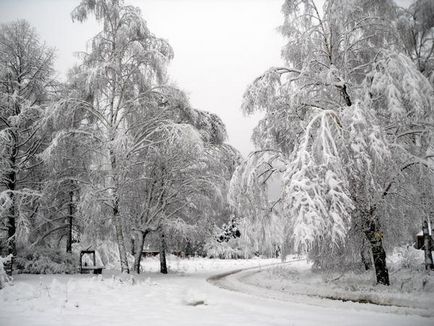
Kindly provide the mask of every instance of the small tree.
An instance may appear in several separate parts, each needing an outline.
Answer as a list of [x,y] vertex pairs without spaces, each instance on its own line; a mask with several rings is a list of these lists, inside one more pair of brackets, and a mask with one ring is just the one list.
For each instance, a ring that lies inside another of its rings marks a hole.
[[148,149],[143,155],[143,171],[139,168],[143,181],[136,185],[140,190],[131,189],[132,193],[127,196],[134,196],[136,205],[128,206],[134,211],[130,214],[133,218],[132,227],[137,234],[136,238],[135,259],[134,270],[139,272],[141,256],[145,238],[150,232],[159,232],[161,245],[162,272],[166,271],[165,252],[167,245],[166,234],[183,234],[187,236],[191,235],[196,227],[212,215],[204,209],[209,209],[212,203],[223,202],[231,167],[227,160],[236,152],[230,150],[229,146],[222,143],[226,136],[224,125],[218,117],[209,113],[192,109],[187,106],[172,105],[172,110],[168,111],[168,116],[173,122],[178,124],[178,132],[166,142],[161,143]]
[[79,231],[80,200],[82,191],[91,181],[91,175],[90,170],[93,158],[98,154],[97,149],[99,145],[97,140],[89,136],[94,134],[93,126],[94,116],[86,109],[90,104],[91,98],[87,97],[83,82],[77,76],[78,67],[71,70],[67,83],[61,86],[56,98],[51,104],[47,112],[47,132],[51,132],[51,139],[48,147],[39,155],[44,162],[47,172],[47,177],[41,192],[40,210],[42,217],[34,230],[36,238],[32,245],[37,244],[53,234],[58,234],[59,243],[66,236],[66,251],[71,253],[73,240],[78,237]]

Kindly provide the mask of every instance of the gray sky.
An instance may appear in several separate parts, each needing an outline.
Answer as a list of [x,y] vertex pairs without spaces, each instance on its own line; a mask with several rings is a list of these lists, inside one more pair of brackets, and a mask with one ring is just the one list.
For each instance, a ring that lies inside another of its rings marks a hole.
[[[169,66],[170,77],[182,89],[187,92],[194,107],[216,113],[222,118],[228,130],[229,142],[246,156],[253,148],[250,139],[253,127],[257,124],[259,117],[244,117],[240,110],[243,91],[250,82],[269,67],[281,65],[280,51],[285,41],[275,29],[282,23],[281,6],[284,0],[126,0],[126,3],[140,7],[143,15],[151,31],[158,36],[167,39],[175,50],[175,58]],[[55,66],[59,73],[59,78],[63,78],[66,71],[76,62],[73,52],[85,50],[87,41],[100,30],[94,20],[83,23],[71,23],[70,11],[78,4],[80,0],[0,0],[0,22],[5,22],[24,17],[34,26],[48,45],[57,48],[57,58]],[[401,5],[407,6],[410,0],[396,0]]]
[[[246,155],[253,149],[250,139],[252,130],[259,118],[243,116],[240,110],[242,95],[248,83],[271,66],[281,65],[280,50],[283,44],[283,40],[275,29],[283,22],[280,10],[283,0],[126,0],[126,3],[140,7],[151,31],[158,36],[167,39],[175,50],[175,58],[169,66],[170,77],[179,87],[187,92],[194,107],[216,113],[223,119],[228,131],[230,143]],[[57,57],[55,66],[61,79],[69,68],[77,61],[73,52],[85,50],[86,43],[99,29],[94,20],[83,23],[71,23],[70,11],[78,4],[80,0],[0,0],[0,22],[5,22],[25,17],[35,28],[48,45],[57,48]]]

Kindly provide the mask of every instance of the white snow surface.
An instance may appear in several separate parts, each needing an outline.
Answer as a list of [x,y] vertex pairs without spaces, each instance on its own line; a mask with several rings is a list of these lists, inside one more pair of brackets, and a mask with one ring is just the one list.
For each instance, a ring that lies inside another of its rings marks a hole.
[[[391,273],[391,286],[375,285],[375,275],[371,272],[357,274],[353,272],[341,273],[315,273],[310,270],[311,264],[303,260],[261,270],[245,271],[225,279],[221,286],[232,289],[231,279],[235,278],[236,290],[252,294],[260,294],[269,297],[292,301],[300,299],[304,301],[324,305],[324,299],[330,299],[348,302],[356,302],[361,309],[374,309],[378,311],[388,311],[409,314],[416,314],[428,317],[434,317],[434,275],[413,272],[414,278],[404,272],[397,275]],[[365,303],[376,303],[375,307]],[[428,284],[423,287],[423,283]]]
[[321,304],[297,296],[290,300],[277,300],[261,295],[263,289],[259,289],[258,295],[248,294],[222,289],[206,281],[209,276],[231,270],[260,265],[278,263],[278,260],[253,259],[249,260],[224,260],[195,258],[188,260],[169,257],[170,274],[162,275],[155,271],[158,267],[158,259],[147,259],[144,264],[145,272],[139,275],[122,275],[105,269],[102,276],[84,275],[15,275],[13,284],[0,290],[0,326],[29,325],[108,325],[229,325],[394,325],[434,325],[434,319],[410,314],[399,310],[369,309],[377,306],[327,300],[321,300]]

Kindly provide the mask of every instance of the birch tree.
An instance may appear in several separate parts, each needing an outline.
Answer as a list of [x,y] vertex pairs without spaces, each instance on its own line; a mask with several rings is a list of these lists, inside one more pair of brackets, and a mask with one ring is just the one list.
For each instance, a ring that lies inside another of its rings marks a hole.
[[[282,6],[285,20],[281,30],[289,41],[281,53],[288,66],[272,68],[253,82],[245,92],[243,110],[247,113],[262,111],[266,114],[254,132],[254,141],[264,150],[270,149],[279,153],[280,160],[286,161],[285,168],[268,167],[271,173],[281,173],[284,185],[281,198],[284,214],[288,216],[285,227],[294,249],[308,251],[324,268],[332,255],[356,240],[347,238],[353,234],[360,239],[363,234],[372,251],[378,284],[389,284],[383,244],[384,225],[379,209],[390,196],[393,185],[410,166],[421,163],[427,165],[426,156],[431,133],[432,107],[432,88],[408,58],[398,52],[396,31],[391,24],[396,7],[389,1],[326,1],[321,12],[314,1],[288,1]],[[411,138],[415,133],[422,137],[417,140]],[[422,125],[419,132],[413,127]],[[403,131],[396,134],[390,131]]]
[[102,145],[101,150],[100,167],[107,172],[107,183],[105,187],[105,197],[104,204],[110,208],[120,255],[121,269],[124,273],[129,271],[125,244],[123,223],[121,219],[119,207],[120,203],[119,189],[122,183],[122,167],[119,160],[123,155],[127,141],[124,135],[129,132],[134,133],[135,141],[132,151],[138,151],[148,140],[143,130],[142,122],[136,122],[136,126],[128,125],[128,116],[134,111],[145,111],[150,104],[148,95],[153,93],[154,87],[165,79],[165,65],[173,56],[171,47],[163,40],[156,37],[150,32],[141,16],[138,8],[124,5],[123,1],[111,0],[82,0],[72,13],[73,20],[83,22],[91,15],[102,24],[102,31],[92,39],[88,53],[83,54],[82,72],[85,76],[87,91],[92,100],[91,104],[86,107],[95,116],[98,135]]

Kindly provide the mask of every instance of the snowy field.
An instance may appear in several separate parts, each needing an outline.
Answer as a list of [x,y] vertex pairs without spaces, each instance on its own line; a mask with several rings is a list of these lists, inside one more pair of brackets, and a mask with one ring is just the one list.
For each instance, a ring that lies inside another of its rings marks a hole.
[[243,293],[241,284],[236,285],[241,292],[230,291],[206,282],[209,276],[235,269],[277,263],[277,260],[219,260],[201,259],[181,260],[170,256],[169,263],[172,273],[168,275],[162,275],[157,272],[158,260],[150,259],[145,264],[147,271],[139,276],[123,275],[107,270],[102,276],[82,275],[16,275],[14,284],[0,291],[0,326],[29,325],[173,325],[392,325],[434,325],[434,319],[408,314],[402,310],[385,310],[376,306],[328,300],[322,300],[321,304],[297,296],[293,301],[268,299],[266,294],[262,295],[264,289],[259,289],[259,296]]

